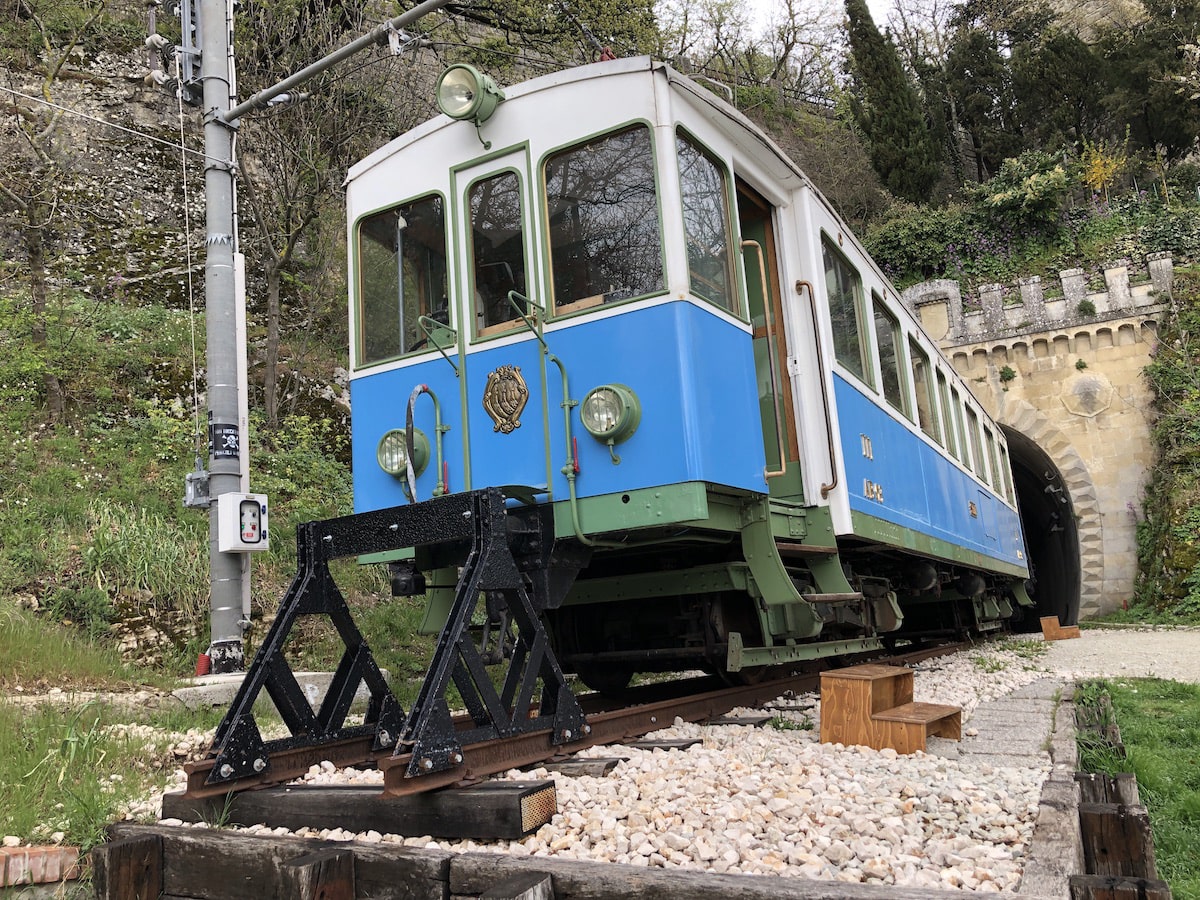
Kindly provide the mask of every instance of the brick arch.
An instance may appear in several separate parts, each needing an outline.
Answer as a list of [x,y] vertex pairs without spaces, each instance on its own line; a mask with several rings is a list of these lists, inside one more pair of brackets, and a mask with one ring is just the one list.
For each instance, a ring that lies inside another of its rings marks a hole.
[[1057,469],[1070,500],[1077,524],[1080,555],[1080,594],[1078,608],[1070,609],[1071,618],[1096,614],[1101,611],[1105,571],[1102,516],[1097,490],[1085,462],[1066,437],[1045,414],[1024,399],[1002,404],[1000,409],[995,411],[995,419],[999,424],[1022,434],[1042,449]]

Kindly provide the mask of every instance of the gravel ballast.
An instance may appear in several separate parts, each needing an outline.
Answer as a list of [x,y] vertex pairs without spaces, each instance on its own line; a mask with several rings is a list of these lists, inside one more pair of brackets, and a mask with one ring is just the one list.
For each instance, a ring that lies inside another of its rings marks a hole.
[[[820,704],[815,694],[780,699],[764,711],[775,717],[766,727],[678,723],[653,735],[658,738],[698,738],[701,743],[683,752],[612,746],[592,748],[581,755],[628,758],[605,777],[558,777],[544,769],[505,772],[505,780],[556,779],[559,814],[525,840],[486,843],[329,830],[249,828],[245,831],[400,844],[413,847],[614,862],[638,866],[996,892],[1018,889],[1037,814],[1041,785],[1051,770],[1049,753],[1017,758],[1015,765],[998,765],[995,754],[960,753],[956,742],[932,741],[928,752],[907,755],[818,742]],[[1161,632],[1085,632],[1082,640],[1058,642],[1043,653],[1021,641],[981,647],[915,666],[915,700],[962,706],[964,745],[977,733],[970,720],[977,707],[1046,677],[1151,674],[1123,660],[1127,655],[1179,671],[1161,648],[1196,658],[1200,632],[1186,632],[1183,639],[1163,641]],[[338,771],[329,763],[314,767],[302,781],[315,784],[382,783],[380,772]],[[130,818],[153,814],[159,798],[130,811]]]

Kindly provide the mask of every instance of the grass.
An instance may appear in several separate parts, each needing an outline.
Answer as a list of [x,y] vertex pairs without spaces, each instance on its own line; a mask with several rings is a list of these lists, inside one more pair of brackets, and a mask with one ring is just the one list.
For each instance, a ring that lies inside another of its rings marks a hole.
[[107,690],[125,690],[143,682],[162,687],[174,684],[173,680],[160,674],[136,671],[123,662],[115,650],[95,643],[77,630],[40,619],[10,602],[0,601],[0,687],[5,693],[42,692],[49,688]]
[[1080,624],[1083,628],[1102,627],[1106,625],[1137,625],[1182,626],[1195,627],[1200,626],[1200,610],[1176,607],[1160,610],[1149,604],[1131,604],[1126,608],[1118,609]]
[[1080,687],[1076,703],[1094,705],[1103,691],[1111,697],[1113,716],[1119,726],[1128,757],[1119,759],[1107,745],[1080,737],[1081,768],[1090,772],[1132,772],[1136,776],[1140,795],[1151,819],[1159,878],[1168,881],[1175,900],[1200,900],[1200,819],[1200,686],[1155,679],[1134,679],[1115,681],[1092,682]]

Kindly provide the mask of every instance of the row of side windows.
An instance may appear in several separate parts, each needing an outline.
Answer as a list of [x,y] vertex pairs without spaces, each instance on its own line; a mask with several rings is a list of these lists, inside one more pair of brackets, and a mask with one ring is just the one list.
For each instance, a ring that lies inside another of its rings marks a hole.
[[[821,237],[826,290],[833,337],[834,355],[840,365],[873,390],[880,391],[887,402],[905,417],[917,423],[922,431],[1011,501],[1015,502],[1006,449],[988,425],[981,425],[977,413],[964,402],[957,386],[952,386],[943,370],[932,363],[929,355],[912,335],[906,335],[897,317],[889,310],[877,293],[872,292],[871,305],[877,353],[873,353],[865,320],[863,287],[860,274],[826,234]],[[905,382],[904,343],[915,401],[915,419]]]
[[[564,316],[593,306],[663,293],[666,289],[658,186],[650,128],[637,124],[549,155],[544,164],[544,200],[550,262],[550,312]],[[426,349],[433,327],[450,324],[445,208],[442,197],[430,194],[360,219],[357,230],[360,364],[378,362]],[[515,295],[527,295],[527,246],[522,181],[516,170],[505,170],[474,180],[466,189],[474,334],[482,336],[518,327],[522,309]],[[691,293],[723,309],[737,310],[728,176],[724,166],[680,128],[675,145]]]

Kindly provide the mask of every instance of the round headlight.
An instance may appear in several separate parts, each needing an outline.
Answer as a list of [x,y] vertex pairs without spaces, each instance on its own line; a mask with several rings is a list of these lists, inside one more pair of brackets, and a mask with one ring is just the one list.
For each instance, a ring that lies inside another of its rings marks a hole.
[[[402,478],[406,476],[408,460],[405,429],[394,429],[384,433],[377,446],[377,459],[380,466],[389,475]],[[429,441],[421,430],[414,429],[413,468],[418,476],[426,467],[429,457]]]
[[454,119],[473,119],[478,124],[489,118],[504,95],[494,81],[471,66],[464,64],[456,64],[445,70],[439,78],[436,89],[437,105],[442,112]]
[[640,422],[640,405],[634,392],[624,385],[610,384],[592,389],[585,397],[580,407],[580,416],[585,429],[595,438],[604,442],[619,443],[632,435]]

